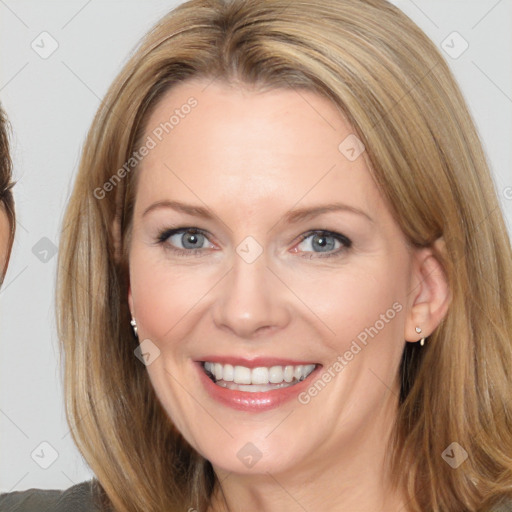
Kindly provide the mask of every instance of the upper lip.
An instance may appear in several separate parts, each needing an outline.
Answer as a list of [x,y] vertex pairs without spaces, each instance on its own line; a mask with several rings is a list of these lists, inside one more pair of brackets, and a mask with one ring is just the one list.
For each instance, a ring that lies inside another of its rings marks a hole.
[[317,365],[319,364],[312,361],[304,361],[273,357],[258,357],[250,359],[232,356],[212,356],[204,356],[197,361],[202,362],[209,362],[225,364],[230,364],[234,366],[241,366],[250,368],[280,366],[293,366],[313,364]]

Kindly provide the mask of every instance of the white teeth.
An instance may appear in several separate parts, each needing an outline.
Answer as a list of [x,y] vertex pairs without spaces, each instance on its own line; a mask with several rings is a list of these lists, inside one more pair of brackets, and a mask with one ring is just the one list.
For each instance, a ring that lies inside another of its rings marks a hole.
[[252,380],[251,384],[267,384],[269,381],[269,369],[265,367],[258,367],[252,369],[251,376]]
[[219,363],[215,363],[214,368],[214,373],[216,380],[222,380],[223,378],[223,365]]
[[284,378],[285,382],[289,383],[292,382],[294,374],[294,367],[290,365],[289,365],[285,367],[284,374]]
[[317,365],[312,364],[313,365],[305,365],[304,368],[304,378],[307,378],[311,372],[312,373],[315,370],[316,366]]
[[268,382],[276,384],[277,383],[281,383],[284,379],[283,371],[283,367],[281,366],[274,366],[270,368]]
[[233,381],[236,383],[241,384],[251,384],[252,382],[251,369],[246,367],[240,366],[235,366],[234,369],[234,377]]
[[271,384],[259,385],[255,384],[247,385],[236,384],[231,382],[220,381],[216,383],[221,387],[227,388],[233,390],[243,391],[248,392],[265,392],[276,389],[292,386],[294,384],[289,384],[284,382],[280,384]]
[[223,366],[223,380],[227,382],[232,382],[234,378],[234,368],[231,364],[227,364]]
[[253,392],[262,387],[265,388],[269,384],[291,384],[295,379],[295,383],[305,379],[315,369],[316,365],[312,364],[306,365],[294,365],[250,368],[242,366],[233,366],[230,364],[225,364],[209,362],[205,362],[204,367],[205,371],[214,377],[215,381],[224,387],[230,387],[222,383],[233,383],[233,385],[243,385],[237,388],[245,388],[248,386],[254,386]]

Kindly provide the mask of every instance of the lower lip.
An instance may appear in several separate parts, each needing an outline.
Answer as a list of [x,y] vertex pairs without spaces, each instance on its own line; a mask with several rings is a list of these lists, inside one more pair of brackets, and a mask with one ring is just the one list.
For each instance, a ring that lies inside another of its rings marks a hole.
[[216,384],[207,376],[201,363],[196,363],[199,373],[199,377],[208,394],[215,400],[233,409],[249,412],[260,412],[270,410],[278,407],[297,396],[301,392],[308,388],[313,377],[320,370],[321,364],[316,367],[306,379],[292,386],[285,387],[272,390],[265,392],[247,392],[225,388]]

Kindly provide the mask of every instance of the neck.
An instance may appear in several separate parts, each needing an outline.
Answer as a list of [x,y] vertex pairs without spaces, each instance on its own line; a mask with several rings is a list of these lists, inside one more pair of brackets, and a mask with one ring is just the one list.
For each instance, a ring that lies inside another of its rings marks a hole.
[[400,491],[393,489],[389,481],[388,455],[390,434],[396,417],[397,396],[388,392],[380,410],[370,418],[359,428],[334,448],[332,443],[326,442],[326,449],[321,450],[313,457],[287,471],[279,473],[263,472],[256,474],[239,474],[231,473],[215,468],[218,481],[208,512],[231,512],[241,510],[257,510],[263,512],[270,512],[286,510],[290,512],[304,512],[304,510],[367,512],[394,512],[405,509],[406,497]]

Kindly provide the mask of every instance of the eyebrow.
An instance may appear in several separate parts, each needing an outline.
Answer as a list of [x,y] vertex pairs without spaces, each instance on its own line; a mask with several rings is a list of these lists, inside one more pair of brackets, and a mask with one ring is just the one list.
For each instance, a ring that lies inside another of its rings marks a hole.
[[340,211],[350,212],[364,217],[371,222],[374,222],[372,218],[364,211],[349,205],[338,203],[331,203],[326,205],[316,206],[291,210],[284,216],[284,221],[290,223],[294,223],[309,219],[325,213]]
[[214,215],[206,208],[200,206],[196,206],[183,203],[176,201],[163,200],[152,204],[144,211],[142,216],[146,216],[150,212],[158,209],[165,208],[169,208],[179,212],[198,217],[201,217],[207,219],[213,219]]
[[[352,206],[340,203],[331,203],[324,205],[301,208],[288,211],[284,216],[282,220],[286,223],[292,224],[312,218],[320,215],[326,213],[338,211],[343,211],[360,215],[364,217],[371,222],[375,221],[365,212]],[[176,201],[163,200],[152,204],[143,212],[143,217],[152,211],[163,208],[169,208],[182,213],[211,220],[216,217],[210,210],[204,207],[192,205]]]

